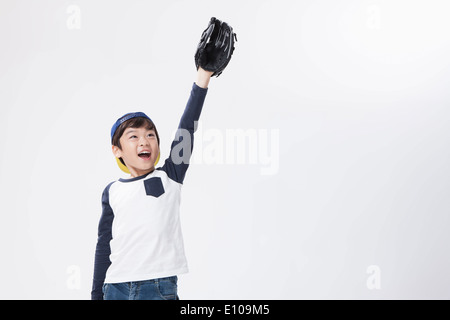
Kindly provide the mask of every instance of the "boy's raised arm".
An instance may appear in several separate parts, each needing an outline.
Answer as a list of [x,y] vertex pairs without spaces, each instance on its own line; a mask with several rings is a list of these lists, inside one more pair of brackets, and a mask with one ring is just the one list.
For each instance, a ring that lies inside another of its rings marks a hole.
[[209,83],[212,73],[201,68],[199,68],[197,74],[197,78],[193,86],[186,106],[180,121],[176,135],[171,145],[170,154],[166,160],[161,170],[165,171],[171,179],[179,183],[183,183],[186,172],[188,168],[193,148],[194,138],[194,133],[196,129],[196,123],[199,119],[207,92]]

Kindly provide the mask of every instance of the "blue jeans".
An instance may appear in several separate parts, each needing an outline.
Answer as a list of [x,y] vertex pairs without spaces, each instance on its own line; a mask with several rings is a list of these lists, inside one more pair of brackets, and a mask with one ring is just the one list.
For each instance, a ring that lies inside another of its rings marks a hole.
[[104,300],[178,300],[177,289],[177,276],[173,276],[169,277],[142,281],[118,283],[105,283],[103,286],[103,290]]

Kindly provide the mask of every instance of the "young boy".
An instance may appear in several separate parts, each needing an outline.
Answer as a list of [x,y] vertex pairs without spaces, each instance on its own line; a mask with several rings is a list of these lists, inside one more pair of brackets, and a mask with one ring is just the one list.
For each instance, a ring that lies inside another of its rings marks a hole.
[[[95,256],[93,285],[91,295],[91,299],[119,300],[178,299],[177,288],[177,275],[188,271],[185,255],[179,217],[180,197],[181,189],[188,165],[187,161],[175,160],[171,152],[184,140],[176,138],[172,143],[170,154],[162,166],[155,169],[155,165],[159,158],[159,136],[155,126],[148,116],[141,112],[127,114],[117,120],[111,129],[112,151],[122,167],[130,173],[131,177],[127,179],[120,179],[109,184],[105,189],[102,196],[102,213],[99,224],[98,239]],[[199,120],[212,72],[206,71],[199,66],[196,81],[193,85],[189,99],[179,124],[179,128],[190,134],[189,146],[192,150],[194,123]],[[182,158],[186,160],[186,153]]]
[[237,38],[230,25],[212,17],[207,27],[203,32],[194,57],[197,70],[197,78],[192,88],[188,102],[179,124],[177,135],[172,143],[170,154],[163,166],[155,169],[155,165],[159,160],[159,136],[154,124],[148,116],[142,112],[128,113],[116,121],[111,130],[112,149],[120,168],[130,174],[131,178],[111,182],[105,189],[102,196],[102,214],[99,224],[98,239],[95,256],[93,287],[91,293],[92,299],[121,300],[178,299],[177,288],[177,275],[188,272],[179,217],[181,187],[187,170],[190,156],[192,151],[195,122],[199,120],[211,76],[219,76],[228,64],[234,51],[234,43]]

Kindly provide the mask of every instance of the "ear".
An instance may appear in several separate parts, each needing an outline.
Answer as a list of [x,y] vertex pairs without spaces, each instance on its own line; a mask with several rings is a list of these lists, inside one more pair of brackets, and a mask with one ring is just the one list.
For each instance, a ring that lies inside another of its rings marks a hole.
[[117,146],[113,145],[112,147],[112,151],[115,157],[117,158],[121,158],[122,156],[122,150]]

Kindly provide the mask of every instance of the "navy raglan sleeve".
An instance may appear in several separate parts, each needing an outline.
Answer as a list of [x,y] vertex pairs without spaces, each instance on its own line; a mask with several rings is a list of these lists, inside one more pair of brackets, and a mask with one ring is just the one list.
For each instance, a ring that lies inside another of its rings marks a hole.
[[175,181],[182,184],[187,170],[189,166],[189,160],[192,154],[194,138],[194,133],[196,129],[196,123],[199,119],[207,92],[208,88],[201,88],[194,83],[185,109],[180,121],[175,138],[172,143],[169,157],[165,161],[164,166],[159,169],[165,171],[170,178]]
[[114,217],[113,211],[109,203],[109,190],[113,182],[112,182],[104,189],[102,196],[102,214],[99,222],[98,233],[98,237],[95,254],[93,282],[91,294],[91,300],[103,300],[103,294],[102,289],[107,270],[111,263],[109,257],[111,253],[110,244],[112,237],[112,224]]

